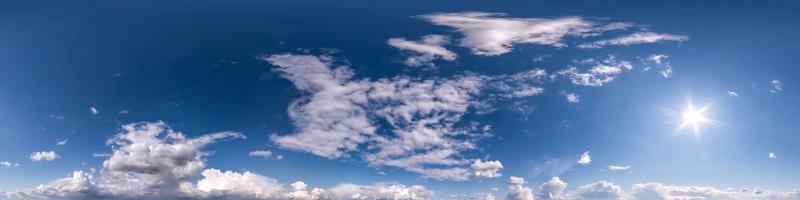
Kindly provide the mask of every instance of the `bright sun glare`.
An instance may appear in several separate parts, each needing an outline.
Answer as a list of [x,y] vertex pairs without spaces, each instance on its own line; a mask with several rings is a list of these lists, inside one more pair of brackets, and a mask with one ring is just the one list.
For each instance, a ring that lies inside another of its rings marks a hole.
[[711,120],[707,118],[703,115],[709,106],[705,106],[699,109],[695,109],[692,103],[688,103],[687,108],[682,114],[682,123],[679,129],[682,129],[686,127],[691,126],[694,132],[697,133],[699,132],[699,126],[703,124],[710,124]]

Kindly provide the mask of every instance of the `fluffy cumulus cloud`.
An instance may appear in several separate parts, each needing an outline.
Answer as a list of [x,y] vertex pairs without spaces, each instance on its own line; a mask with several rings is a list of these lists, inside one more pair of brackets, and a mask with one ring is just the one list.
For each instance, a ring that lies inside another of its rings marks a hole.
[[19,164],[18,163],[14,163],[7,161],[2,161],[1,163],[0,161],[0,166],[5,167],[19,166]]
[[779,200],[800,199],[800,191],[796,190],[785,192],[779,191],[743,188],[741,189],[720,189],[712,187],[694,186],[685,186],[667,185],[659,183],[645,183],[643,184],[635,184],[632,189],[632,199],[665,199],[669,200],[676,199],[721,199],[744,200]]
[[563,200],[567,198],[564,191],[567,187],[567,183],[563,182],[559,177],[553,177],[540,185],[541,195],[541,199],[550,200]]
[[479,160],[475,160],[471,166],[474,172],[473,171],[473,176],[479,178],[494,178],[502,176],[503,175],[499,172],[503,167],[503,165],[498,161],[489,161],[483,162]]
[[33,161],[51,161],[60,158],[60,157],[56,152],[52,151],[42,151],[38,152],[34,152],[30,154],[29,158]]
[[9,192],[6,193],[0,192],[0,200],[3,196],[6,199],[101,199],[103,198],[99,193],[96,183],[92,181],[92,175],[81,171],[74,171],[71,176],[50,182],[25,191]]
[[437,25],[452,27],[464,35],[460,40],[459,45],[469,48],[475,55],[494,56],[510,52],[514,44],[530,44],[545,45],[557,47],[563,47],[567,46],[562,39],[568,36],[579,37],[595,36],[605,31],[630,28],[633,24],[625,23],[600,24],[577,17],[551,18],[517,18],[505,17],[505,13],[462,12],[460,13],[441,13],[419,16],[423,19]]
[[[462,75],[451,78],[425,80],[400,76],[375,80],[354,80],[352,71],[346,66],[335,66],[331,57],[323,56],[280,54],[260,58],[275,66],[275,70],[291,82],[305,95],[291,104],[288,110],[296,128],[295,133],[286,135],[272,135],[270,139],[283,148],[307,152],[330,159],[358,156],[374,167],[390,166],[400,168],[420,174],[427,178],[455,180],[466,180],[470,177],[493,176],[496,171],[475,168],[470,165],[476,160],[461,157],[462,152],[476,149],[476,141],[489,135],[487,127],[474,124],[462,126],[462,117],[470,112],[471,108],[499,99],[534,96],[544,91],[538,85],[548,76],[544,70],[537,69],[510,75],[485,76],[481,75]],[[379,124],[386,124],[385,132],[379,132]],[[491,99],[480,99],[481,94]]]
[[689,36],[660,33],[648,32],[637,32],[628,35],[622,36],[616,38],[605,40],[601,40],[582,44],[577,46],[580,48],[601,48],[607,46],[626,46],[639,44],[652,43],[656,43],[664,41],[672,41],[679,42],[688,40]]
[[[541,184],[540,191],[536,193],[526,186],[526,182],[521,178],[512,176],[507,183],[508,187],[508,192],[507,199],[512,200],[527,199],[525,200],[542,199],[585,200],[653,200],[657,199],[666,200],[702,199],[715,200],[791,200],[800,198],[800,191],[796,190],[788,191],[765,190],[757,188],[725,189],[720,189],[713,187],[668,185],[660,183],[644,183],[634,184],[627,192],[620,186],[608,181],[600,181],[580,186],[572,191],[567,189],[568,184],[563,181],[558,177],[553,177]],[[471,198],[474,199],[486,199],[484,198]]]
[[370,185],[343,184],[329,190],[308,187],[304,182],[298,181],[285,187],[274,179],[247,171],[243,172],[225,171],[206,167],[205,157],[211,154],[201,151],[203,147],[218,141],[245,138],[242,134],[234,132],[221,132],[208,134],[193,138],[187,138],[184,134],[174,131],[163,122],[142,122],[124,125],[121,132],[106,142],[113,150],[110,156],[104,162],[97,179],[93,177],[94,169],[89,172],[75,171],[71,176],[53,181],[30,189],[11,192],[0,192],[0,199],[270,199],[303,200],[328,199],[430,199],[433,193],[422,186],[406,186],[402,184],[379,183]]
[[511,176],[507,182],[508,190],[507,199],[512,200],[534,200],[534,196],[531,188],[527,187],[525,180],[523,178]]
[[411,41],[404,38],[392,38],[387,41],[388,45],[409,52],[404,63],[409,66],[433,66],[433,60],[440,59],[448,61],[453,61],[457,58],[457,54],[444,48],[443,45],[446,45],[450,43],[450,38],[442,35],[427,35],[422,37],[419,41]]
[[361,200],[384,199],[411,200],[424,199],[433,199],[433,192],[427,189],[423,186],[416,185],[412,186],[406,186],[401,184],[391,183],[375,183],[377,184],[368,185],[342,184],[328,190],[330,197],[337,199],[346,199]]
[[590,153],[591,152],[587,151],[580,155],[580,156],[577,162],[577,163],[582,165],[586,165],[590,163],[591,163],[591,158]]
[[626,71],[633,69],[633,65],[629,61],[619,60],[614,55],[610,55],[606,58],[601,60],[592,59],[588,59],[576,62],[575,64],[583,66],[589,66],[589,70],[583,70],[571,65],[565,69],[558,71],[557,74],[568,78],[575,85],[599,87],[611,82],[615,80],[616,77]]
[[580,199],[585,199],[590,200],[594,199],[599,200],[620,200],[625,199],[625,194],[620,186],[614,184],[610,182],[604,181],[600,181],[593,183],[589,184],[578,187],[575,192],[575,196],[580,197]]

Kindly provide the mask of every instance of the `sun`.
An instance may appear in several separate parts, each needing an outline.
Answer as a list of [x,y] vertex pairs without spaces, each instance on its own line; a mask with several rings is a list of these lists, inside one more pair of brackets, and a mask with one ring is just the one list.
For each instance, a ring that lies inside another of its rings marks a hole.
[[687,109],[683,111],[682,116],[682,123],[679,129],[682,129],[687,127],[691,127],[695,133],[695,134],[699,133],[699,126],[705,124],[711,124],[712,120],[704,116],[704,114],[708,108],[708,106],[705,106],[697,110],[692,103],[687,103]]

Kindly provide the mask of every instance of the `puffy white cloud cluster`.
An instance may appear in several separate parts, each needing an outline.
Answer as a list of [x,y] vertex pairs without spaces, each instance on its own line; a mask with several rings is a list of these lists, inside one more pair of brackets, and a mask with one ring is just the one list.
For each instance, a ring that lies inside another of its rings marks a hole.
[[573,84],[585,86],[591,86],[598,87],[613,81],[620,74],[626,71],[633,69],[633,65],[629,61],[619,60],[614,55],[609,55],[608,58],[602,60],[588,59],[576,63],[580,65],[588,65],[592,67],[585,71],[583,71],[574,66],[570,66],[567,68],[559,71],[556,73],[569,78]]
[[29,158],[33,161],[51,161],[60,158],[60,157],[56,152],[52,151],[42,151],[38,152],[34,152],[30,154]]
[[503,175],[499,172],[503,167],[503,165],[498,161],[489,161],[483,162],[479,160],[475,160],[471,166],[471,167],[474,171],[473,176],[477,178],[494,178],[502,176]]
[[[103,163],[99,179],[93,178],[92,172],[76,171],[69,177],[53,181],[31,189],[9,192],[0,192],[0,199],[221,199],[278,199],[295,200],[350,199],[429,199],[433,193],[422,186],[407,186],[400,184],[379,183],[374,185],[364,185],[344,184],[327,191],[319,188],[309,189],[306,184],[300,181],[290,184],[291,188],[286,188],[275,179],[250,172],[223,171],[206,167],[205,157],[210,154],[201,150],[204,146],[223,140],[245,138],[242,134],[234,132],[221,132],[208,134],[193,138],[187,138],[184,134],[174,131],[163,122],[142,122],[124,125],[121,132],[106,142],[114,149],[111,154]],[[202,175],[196,184],[191,182]]]
[[625,194],[620,186],[614,184],[610,182],[604,181],[600,181],[590,184],[581,186],[577,188],[575,196],[579,197],[579,198],[588,200],[592,199],[603,200],[620,200],[624,198]]
[[448,61],[453,61],[457,58],[457,54],[443,47],[443,45],[446,45],[450,43],[450,38],[442,35],[424,35],[420,41],[411,41],[404,38],[391,38],[386,42],[391,46],[409,52],[404,63],[409,66],[434,66],[433,61],[437,59],[440,59]]
[[788,200],[800,198],[800,191],[796,190],[790,191],[781,191],[745,188],[737,189],[720,189],[713,187],[667,185],[659,183],[646,183],[634,184],[630,191],[626,192],[619,186],[607,181],[600,181],[580,186],[576,189],[572,191],[566,190],[568,184],[564,182],[558,177],[553,177],[541,184],[539,192],[533,192],[522,178],[512,176],[507,183],[508,187],[507,199],[512,200],[554,199],[569,200],[652,200],[656,199],[667,200],[699,199],[718,200]]
[[785,192],[779,191],[743,188],[741,189],[720,189],[712,187],[692,186],[685,186],[667,185],[659,183],[645,183],[643,184],[635,184],[633,187],[632,199],[682,199],[720,199],[743,200],[779,200],[800,199],[800,191],[796,190]]
[[611,39],[595,41],[590,43],[585,43],[577,46],[580,48],[601,48],[605,46],[626,46],[638,44],[651,43],[655,43],[663,41],[672,41],[679,42],[688,40],[689,36],[660,33],[648,32],[637,32],[631,34]]
[[627,29],[633,25],[629,23],[620,23],[600,24],[577,17],[551,18],[516,18],[506,17],[504,13],[462,12],[458,13],[441,13],[419,16],[436,25],[452,27],[464,35],[458,45],[472,49],[474,55],[494,56],[510,52],[514,44],[534,44],[561,47],[567,46],[562,40],[566,36],[581,37],[596,36],[603,32],[612,30]]
[[[536,69],[516,74],[492,76],[474,75],[463,75],[445,79],[423,80],[401,76],[372,80],[352,80],[353,72],[346,66],[333,67],[332,57],[322,56],[282,54],[261,57],[266,61],[275,66],[275,70],[291,82],[305,95],[291,104],[288,110],[296,128],[295,133],[287,135],[272,135],[270,139],[283,148],[307,152],[327,158],[338,158],[358,155],[374,167],[387,166],[401,168],[433,179],[466,180],[470,177],[500,176],[496,171],[484,169],[482,164],[470,166],[476,160],[461,158],[461,152],[476,149],[475,141],[488,135],[487,131],[476,126],[460,126],[461,118],[477,104],[485,104],[477,96],[481,95],[500,99],[532,96],[544,91],[538,84],[549,76],[544,70]],[[386,124],[385,132],[378,133],[379,124]]]
[[527,184],[523,178],[511,176],[507,182],[508,190],[507,199],[512,200],[534,200],[534,196],[531,188],[527,187]]
[[368,185],[343,184],[328,190],[328,193],[333,197],[340,199],[367,200],[378,199],[392,199],[405,200],[428,199],[433,199],[433,192],[428,190],[423,186],[416,185],[408,187],[402,184],[390,183],[375,183],[377,184]]
[[147,196],[170,196],[177,192],[179,184],[188,181],[200,173],[206,166],[204,156],[207,154],[199,150],[209,144],[225,139],[245,138],[242,134],[234,132],[223,132],[207,134],[194,138],[188,138],[182,133],[173,131],[164,122],[146,123],[142,122],[123,125],[121,133],[108,140],[107,144],[112,146],[113,152],[103,163],[103,167],[101,171],[101,184],[104,189],[116,195],[135,194]]
[[553,177],[540,185],[541,195],[541,199],[550,200],[562,200],[566,199],[564,191],[567,187],[567,183],[563,182],[559,177]]

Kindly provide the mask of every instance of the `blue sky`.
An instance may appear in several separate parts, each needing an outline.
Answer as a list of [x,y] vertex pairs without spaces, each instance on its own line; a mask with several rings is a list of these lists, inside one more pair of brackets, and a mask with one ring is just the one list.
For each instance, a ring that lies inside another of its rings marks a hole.
[[493,3],[474,1],[406,2],[372,1],[319,2],[313,1],[167,1],[61,2],[3,2],[0,10],[0,108],[0,197],[11,199],[119,199],[132,198],[349,199],[358,196],[367,199],[457,199],[482,198],[515,199],[650,199],[690,198],[723,199],[800,199],[800,167],[798,125],[796,58],[800,22],[794,2],[742,3],[720,1],[690,2],[556,2],[513,1]]

